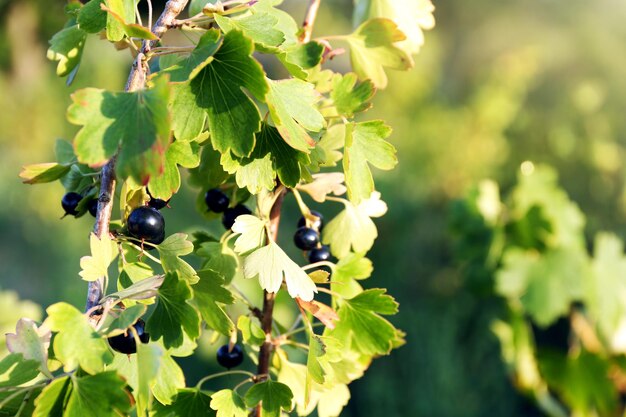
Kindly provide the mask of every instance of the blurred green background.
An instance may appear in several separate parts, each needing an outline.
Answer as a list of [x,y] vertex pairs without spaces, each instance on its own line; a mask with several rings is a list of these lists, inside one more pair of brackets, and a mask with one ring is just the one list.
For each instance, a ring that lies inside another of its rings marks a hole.
[[[355,382],[346,416],[428,417],[529,416],[542,415],[514,391],[502,365],[498,343],[488,327],[501,306],[497,299],[487,298],[468,286],[454,255],[455,241],[449,226],[449,206],[482,178],[494,178],[505,191],[513,184],[521,162],[528,160],[557,167],[561,184],[587,216],[587,232],[590,237],[599,230],[612,230],[625,238],[626,192],[623,160],[626,143],[626,53],[626,3],[616,0],[509,0],[435,0],[437,27],[426,34],[426,43],[416,60],[416,67],[408,73],[391,73],[388,89],[377,96],[374,108],[362,117],[386,119],[394,128],[393,142],[398,149],[400,164],[393,172],[378,172],[378,185],[390,207],[388,216],[377,220],[380,236],[370,256],[376,267],[374,275],[365,285],[387,287],[402,305],[393,322],[408,333],[406,346],[375,362],[365,378]],[[91,36],[78,78],[69,89],[54,73],[54,65],[46,61],[47,40],[64,25],[63,2],[40,0],[0,1],[0,287],[43,306],[62,299],[82,308],[86,286],[78,276],[80,256],[87,254],[92,217],[61,219],[62,185],[23,186],[17,176],[21,165],[52,160],[55,138],[71,139],[76,129],[64,120],[70,91],[87,86],[122,89],[131,59]],[[345,33],[350,30],[351,0],[323,0],[315,34]],[[192,230],[205,221],[194,212],[194,192],[183,192],[172,200],[173,210],[165,212],[169,230]],[[23,303],[19,309],[11,293],[0,299],[0,331],[10,331],[18,311],[37,318],[37,307]],[[212,366],[208,354],[189,376],[191,382]],[[285,7],[301,14],[305,1],[285,0]],[[286,206],[288,224],[297,218],[293,206]],[[340,58],[333,65],[340,68],[346,63]]]

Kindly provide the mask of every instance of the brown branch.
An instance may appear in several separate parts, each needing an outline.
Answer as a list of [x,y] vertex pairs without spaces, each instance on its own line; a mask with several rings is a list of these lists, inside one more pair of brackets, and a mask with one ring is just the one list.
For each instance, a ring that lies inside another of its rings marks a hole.
[[[268,378],[270,365],[271,354],[273,350],[272,332],[273,322],[273,312],[276,293],[264,292],[263,309],[261,315],[261,327],[265,334],[265,340],[263,344],[260,348],[258,359],[257,378],[257,382],[262,382]],[[275,241],[277,240],[279,224],[280,224],[281,210],[284,198],[287,189],[279,185],[277,189],[279,193],[270,211],[270,236],[267,238]],[[259,404],[256,409],[256,416],[261,417],[261,405]]]
[[302,42],[309,42],[311,39],[313,28],[317,15],[321,0],[310,0],[305,17],[303,24],[303,32],[301,36]]
[[[101,170],[101,183],[94,233],[100,238],[108,235],[116,183],[115,167],[116,163],[116,156],[113,156]],[[133,64],[124,90],[130,92],[144,88],[149,71],[146,59],[147,53],[157,44],[159,40],[149,41],[145,40]],[[157,38],[161,38],[167,30],[172,21],[183,11],[189,0],[169,0],[166,4],[164,10],[152,28],[152,32]],[[87,295],[86,312],[98,304],[104,293],[106,284],[104,276],[97,280],[89,282]]]

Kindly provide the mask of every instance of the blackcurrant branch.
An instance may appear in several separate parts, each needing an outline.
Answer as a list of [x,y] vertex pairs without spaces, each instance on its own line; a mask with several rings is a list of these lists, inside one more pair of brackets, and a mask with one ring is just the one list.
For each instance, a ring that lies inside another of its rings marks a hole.
[[[115,168],[117,156],[113,156],[102,169],[102,177],[94,230],[97,237],[101,239],[109,234],[109,228],[116,182]],[[151,41],[145,40],[142,44],[141,50],[135,59],[126,84],[125,91],[131,92],[144,88],[149,69],[145,57],[153,47],[157,44],[158,40]],[[164,10],[151,30],[153,34],[160,39],[167,30],[169,25],[186,7],[188,0],[169,0],[166,4]],[[87,311],[97,305],[102,297],[106,286],[106,277],[102,277],[97,280],[89,282],[88,287],[86,307]]]

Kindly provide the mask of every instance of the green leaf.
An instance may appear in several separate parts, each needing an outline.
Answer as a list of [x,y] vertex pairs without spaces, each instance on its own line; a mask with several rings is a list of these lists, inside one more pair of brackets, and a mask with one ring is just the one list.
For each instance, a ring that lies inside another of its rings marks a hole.
[[406,35],[406,40],[400,42],[396,45],[410,54],[417,54],[424,41],[424,36],[423,31],[434,28],[435,21],[433,16],[434,6],[430,0],[356,0],[354,10],[354,20],[355,26],[368,19],[378,17],[391,19],[397,24],[399,29]]
[[377,230],[375,225],[368,215],[365,209],[361,205],[357,206],[349,202],[344,200],[345,209],[342,211],[325,226],[322,233],[322,240],[324,244],[329,244],[333,255],[340,259],[347,255],[352,250],[358,253],[365,253],[372,247],[377,235]]
[[275,126],[287,144],[296,149],[308,154],[315,143],[306,130],[317,132],[321,130],[325,124],[324,118],[314,105],[321,98],[312,84],[298,79],[290,79],[277,81],[269,80],[269,91],[266,97],[266,101]]
[[68,141],[60,139],[57,139],[55,143],[55,155],[57,160],[59,164],[66,165],[71,164],[76,161],[76,156],[74,152],[73,145]]
[[107,295],[101,302],[103,304],[108,301],[123,300],[127,299],[134,300],[145,300],[156,296],[158,289],[161,285],[164,279],[164,275],[158,275],[143,279],[118,292]]
[[222,155],[221,162],[224,170],[232,174],[236,174],[236,180],[238,188],[247,188],[251,194],[257,194],[263,190],[272,190],[275,186],[275,174],[272,167],[271,155],[266,155],[261,158],[241,160],[234,159],[230,153],[226,153]]
[[88,373],[94,374],[104,370],[104,365],[110,363],[113,358],[107,343],[90,325],[87,317],[74,307],[65,303],[56,303],[46,309],[48,317],[44,323],[51,331],[59,333],[54,337],[53,347],[56,359],[62,362],[66,372],[73,371],[79,366]]
[[336,74],[332,78],[333,87],[331,91],[331,99],[333,100],[335,112],[326,115],[334,117],[343,116],[349,118],[353,118],[354,114],[362,112],[370,108],[372,104],[368,101],[374,96],[375,88],[373,84],[370,80],[359,82],[356,73],[348,73],[344,75]]
[[121,271],[118,280],[118,290],[122,290],[129,287],[134,284],[151,277],[155,275],[154,271],[149,265],[142,262],[131,262],[123,263],[122,261]]
[[[196,168],[190,170],[189,183],[193,186],[201,188],[204,196],[204,192],[209,189],[215,188],[224,182],[229,177],[228,173],[223,170],[220,162],[221,154],[213,149],[209,141],[203,143],[200,160],[200,165]],[[202,202],[204,205],[204,200]]]
[[23,183],[28,184],[35,184],[52,182],[66,175],[70,171],[71,167],[70,165],[64,165],[56,163],[43,163],[39,164],[33,164],[24,166],[18,176],[23,179]]
[[171,356],[172,352],[167,350],[159,344],[152,343],[148,345],[143,345],[155,350],[148,354],[142,364],[138,364],[138,355],[127,355],[116,353],[114,361],[109,367],[109,369],[115,369],[119,375],[123,377],[134,392],[138,392],[140,383],[139,378],[139,373],[144,372],[154,373],[149,369],[143,369],[139,366],[146,366],[153,369],[156,365],[155,361],[158,354],[158,371],[155,378],[150,384],[152,393],[157,400],[162,404],[170,404],[180,388],[184,388],[185,384],[185,380],[182,371]]
[[275,27],[278,23],[278,18],[266,12],[258,11],[251,7],[250,14],[242,15],[231,18],[215,14],[213,15],[216,22],[225,33],[227,33],[234,29],[240,30],[245,36],[253,40],[256,46],[265,51],[273,51],[286,40],[283,33]]
[[145,184],[151,176],[158,176],[163,168],[165,151],[170,139],[169,113],[167,108],[169,89],[166,78],[160,78],[156,80],[153,88],[132,92],[113,93],[98,89],[90,88],[79,90],[72,95],[73,104],[68,108],[68,119],[71,123],[83,126],[76,136],[74,142],[76,153],[79,161],[92,166],[102,165],[117,152],[117,173],[122,179],[130,176],[139,183]]
[[292,407],[292,402],[293,394],[288,386],[279,382],[269,380],[256,384],[249,389],[245,396],[245,402],[248,407],[254,407],[261,401],[262,413],[263,417],[280,417],[281,410],[290,411]]
[[205,110],[207,114],[211,139],[214,149],[224,153],[230,150],[237,156],[248,156],[254,148],[254,134],[259,131],[261,119],[258,108],[241,88],[245,88],[259,100],[263,100],[268,90],[268,86],[261,65],[251,57],[253,50],[253,43],[238,30],[233,30],[224,36],[223,44],[213,57],[213,61],[202,69],[190,84],[191,91],[196,95],[196,105]]
[[33,399],[37,398],[40,394],[43,388],[33,388],[26,391],[21,390],[16,387],[14,389],[5,391],[0,391],[0,401],[3,405],[0,409],[0,416],[4,417],[27,416],[32,416],[34,413],[34,403]]
[[[128,23],[126,19],[122,16],[111,9],[105,7],[104,9],[108,14],[108,18],[112,18],[117,21],[123,32],[128,38],[135,38],[147,40],[156,40],[159,38],[155,35],[147,28],[138,24],[132,23]],[[130,3],[132,1],[127,0],[126,3]],[[134,13],[132,16],[133,20],[135,19]],[[114,0],[111,3],[115,3],[118,1]]]
[[405,40],[406,36],[400,31],[395,23],[389,19],[377,18],[368,20],[359,26],[355,32],[346,38],[350,46],[350,56],[354,71],[363,79],[369,78],[376,88],[385,88],[387,84],[387,77],[383,67],[400,70],[407,70],[413,66],[412,57],[394,43]]
[[398,305],[391,296],[385,294],[385,289],[369,289],[350,299],[345,299],[338,311],[339,319],[334,330],[329,331],[328,335],[337,339],[347,347],[351,346],[355,350],[365,355],[386,355],[391,351],[396,335],[396,330],[393,325],[379,315],[387,315],[396,314],[398,310]]
[[234,303],[234,299],[230,291],[224,288],[224,278],[214,271],[210,270],[202,270],[198,272],[199,280],[193,287],[195,304],[208,327],[218,331],[224,335],[229,337],[235,325],[223,309],[221,305]]
[[276,128],[264,122],[261,130],[256,136],[257,143],[254,151],[252,157],[256,158],[265,157],[269,154],[272,162],[272,167],[282,184],[288,187],[294,187],[300,182],[304,168],[311,160],[306,153],[300,152],[287,145]]
[[235,275],[238,269],[238,259],[236,255],[227,243],[213,242],[204,242],[197,251],[197,255],[206,259],[202,266],[203,269],[209,269],[218,272],[225,280],[226,284],[231,282]]
[[553,322],[559,317],[568,313],[571,303],[582,296],[582,282],[588,278],[589,268],[587,256],[584,250],[566,248],[547,251],[541,255],[533,251],[523,251],[512,247],[504,253],[501,268],[496,275],[496,292],[508,298],[521,301],[526,311],[539,326],[546,326]]
[[231,229],[236,234],[240,234],[238,238],[236,239],[234,247],[236,253],[243,254],[259,248],[266,242],[267,236],[265,228],[267,223],[254,215],[239,215],[236,219]]
[[362,292],[362,287],[356,280],[369,278],[373,270],[372,262],[360,254],[350,253],[339,260],[333,272],[332,278],[331,289],[345,298],[351,298]]
[[33,414],[33,417],[63,417],[67,416],[64,412],[66,403],[66,398],[71,391],[71,381],[69,377],[62,377],[52,381],[50,384],[45,387],[41,393],[35,400],[35,405],[36,407]]
[[266,338],[264,333],[257,318],[252,318],[245,315],[240,315],[237,323],[237,327],[241,332],[244,343],[249,344],[256,346],[261,346],[264,342]]
[[540,368],[550,387],[556,390],[574,413],[582,415],[595,412],[599,415],[615,415],[618,407],[618,393],[610,376],[610,363],[604,358],[583,350],[573,357],[564,358],[561,356],[551,355],[540,361]]
[[0,387],[15,387],[31,381],[37,377],[40,373],[39,369],[40,363],[36,360],[25,359],[21,353],[12,353],[5,357],[0,362]]
[[244,401],[242,397],[234,391],[229,389],[223,389],[211,395],[211,399],[210,407],[217,412],[216,417],[247,417],[249,413]]
[[134,23],[135,19],[135,0],[106,0],[106,5],[109,10],[107,14],[106,34],[109,41],[116,42],[122,40],[127,33],[126,22]]
[[[171,86],[172,91],[170,105],[172,120],[172,126],[176,139],[182,141],[190,141],[195,139],[204,131],[207,115],[204,109],[198,106],[196,102],[196,95],[189,82],[183,83],[172,83]],[[205,149],[211,146],[204,146]]]
[[151,388],[157,379],[161,365],[161,358],[164,352],[161,347],[155,344],[151,344],[147,345],[142,343],[137,343],[137,386],[134,392],[137,405],[137,415],[144,416],[150,408],[152,401]]
[[213,61],[213,57],[218,50],[222,45],[223,41],[218,30],[210,29],[200,37],[196,46],[190,55],[186,58],[178,62],[173,66],[161,72],[169,74],[172,82],[183,82],[193,79],[207,65]]
[[107,24],[107,13],[101,7],[105,0],[89,0],[80,10],[77,19],[80,29],[88,33],[97,33],[105,29]]
[[76,377],[63,377],[55,380],[43,390],[42,394],[35,400],[36,407],[34,417],[62,416],[67,417],[82,417],[86,416],[101,417],[116,417],[131,410],[130,396],[125,389],[126,383],[114,372],[103,372],[92,376]]
[[318,406],[317,411],[319,417],[336,417],[340,415],[343,409],[348,403],[350,399],[350,392],[348,386],[344,384],[337,384],[331,389],[327,390],[320,394],[317,400]]
[[172,358],[173,352],[167,351],[161,359],[160,369],[155,383],[152,388],[152,392],[155,398],[162,404],[171,404],[178,390],[185,387],[185,378],[182,370],[174,359]]
[[147,330],[150,334],[152,340],[157,340],[161,337],[166,348],[182,346],[183,341],[183,331],[193,340],[199,336],[200,332],[200,323],[198,312],[188,302],[192,297],[192,291],[187,281],[179,278],[178,273],[175,272],[166,274],[165,279],[158,292],[158,299],[157,304],[147,324]]
[[107,337],[111,337],[115,335],[123,334],[145,314],[147,307],[142,304],[137,304],[126,308],[114,319],[106,329],[105,334],[106,332]]
[[90,240],[91,256],[83,256],[80,261],[81,270],[78,274],[86,281],[94,281],[104,277],[108,278],[108,268],[118,254],[116,242],[110,239],[108,235],[102,237],[102,239],[98,238],[94,233],[90,233]]
[[268,245],[258,249],[246,257],[243,264],[243,270],[245,278],[253,278],[258,276],[261,287],[271,293],[276,293],[280,288],[284,277],[289,295],[293,298],[298,297],[305,301],[311,301],[314,295],[317,291],[315,284],[311,279],[297,264],[293,262],[275,242],[271,241]]
[[301,79],[307,79],[309,75],[306,70],[316,67],[321,62],[324,50],[324,46],[316,41],[312,41],[305,43],[298,43],[282,47],[283,53],[278,54],[278,58],[292,75]]
[[181,275],[179,276],[192,284],[197,281],[197,276],[196,271],[186,262],[179,257],[193,253],[193,244],[187,239],[188,235],[183,233],[177,233],[170,236],[163,242],[157,246],[163,268],[167,272],[176,272]]
[[80,29],[76,24],[63,29],[52,37],[49,42],[50,46],[47,51],[47,59],[54,61],[58,61],[56,72],[57,76],[66,76],[79,65],[82,55],[87,33]]
[[588,279],[583,281],[583,289],[582,293],[586,302],[585,304],[591,316],[606,339],[614,346],[619,339],[619,330],[622,325],[623,318],[626,314],[626,302],[621,295],[626,292],[626,284],[623,279],[626,274],[626,261],[623,242],[616,236],[611,234],[601,233],[596,236],[594,244],[594,256],[591,262],[592,275]]
[[312,334],[309,340],[309,351],[307,357],[307,379],[310,379],[320,384],[324,383],[325,372],[320,364],[318,359],[326,354],[325,346],[320,337]]
[[566,192],[558,186],[557,175],[553,169],[538,165],[530,175],[520,174],[517,185],[513,192],[513,209],[512,217],[519,219],[523,217],[536,206],[540,207],[542,216],[550,223],[550,231],[544,240],[549,247],[557,248],[563,246],[579,248],[585,247],[584,234],[585,218],[578,206],[570,200]]
[[210,408],[211,398],[207,393],[196,389],[185,388],[178,391],[178,393],[172,404],[168,405],[163,405],[157,404],[154,409],[155,411],[154,417],[186,417],[190,416],[199,417],[212,417],[216,416],[215,412]]
[[153,197],[167,200],[180,189],[181,181],[178,165],[187,168],[193,168],[198,166],[200,162],[199,147],[195,142],[174,141],[169,147],[165,155],[165,167],[163,173],[150,181],[150,191]]
[[374,182],[368,163],[380,169],[387,170],[393,169],[397,163],[396,151],[394,147],[384,140],[391,134],[391,128],[379,120],[375,121],[347,124],[346,129],[346,134],[343,164],[345,175],[345,180],[350,200],[357,204],[362,200],[369,198],[374,189]]
[[49,330],[38,327],[33,320],[26,318],[21,318],[17,323],[15,333],[6,333],[6,344],[10,352],[22,354],[24,359],[38,361],[40,370],[45,374],[50,376],[47,364],[48,358],[48,351],[50,343],[51,334]]
[[307,358],[307,370],[305,388],[305,404],[309,404],[313,388],[313,381],[320,385],[332,385],[334,390],[336,382],[326,376],[330,371],[332,377],[333,366],[341,366],[333,364],[341,361],[343,348],[342,344],[337,340],[331,337],[322,337],[312,334],[309,340],[309,350]]

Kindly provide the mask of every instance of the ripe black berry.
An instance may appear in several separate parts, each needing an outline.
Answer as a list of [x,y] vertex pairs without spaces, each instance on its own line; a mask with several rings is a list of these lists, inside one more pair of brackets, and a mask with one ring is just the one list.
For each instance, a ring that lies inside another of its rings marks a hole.
[[304,250],[310,250],[315,248],[319,242],[319,235],[317,231],[311,228],[303,227],[299,227],[294,236],[294,243],[299,249]]
[[[108,338],[108,342],[112,349],[118,352],[129,355],[137,352],[136,342],[133,334],[130,330],[123,334],[122,334]],[[148,343],[149,339],[149,334],[145,332],[145,322],[140,318],[133,326],[137,333],[139,338],[142,343]]]
[[229,208],[225,210],[222,219],[222,224],[227,230],[231,229],[237,217],[241,215],[247,214],[251,214],[251,212],[245,205],[239,204],[233,208]]
[[220,365],[228,369],[239,366],[243,362],[244,356],[242,348],[237,344],[234,345],[232,351],[228,351],[229,346],[227,344],[220,347],[217,352],[217,360]]
[[[311,210],[311,214],[318,218],[313,222],[312,223],[312,228],[316,229],[318,232],[321,231],[324,225],[324,218],[322,214],[316,211]],[[304,216],[302,216],[299,220],[297,224],[298,228],[302,227],[306,227],[306,220]]]
[[163,217],[159,211],[153,208],[145,206],[140,206],[142,207],[135,208],[128,217],[127,222],[128,231],[133,237],[148,241],[155,241],[164,235],[165,222]]
[[87,204],[87,208],[90,214],[94,217],[96,217],[97,214],[98,200],[97,198],[93,198],[95,199],[91,199]]
[[209,210],[218,213],[226,212],[225,211],[228,207],[230,202],[228,197],[220,190],[216,188],[208,190],[205,195],[205,202]]
[[328,245],[324,245],[319,248],[315,248],[310,251],[308,255],[308,259],[310,263],[314,263],[329,260],[331,255],[329,249]]
[[82,198],[82,196],[75,192],[67,192],[62,198],[61,203],[66,215],[77,215],[78,213],[76,209],[78,205]]
[[163,208],[167,206],[170,200],[165,201],[165,200],[160,199],[156,198],[150,198],[152,199],[148,202],[148,206],[153,208],[157,210],[161,210]]
[[[145,241],[154,245],[158,245],[164,241],[165,239],[165,231],[163,231],[163,233],[161,235],[154,239],[146,239]],[[143,248],[146,249],[151,250],[155,248],[153,247],[148,245]]]

